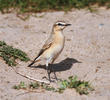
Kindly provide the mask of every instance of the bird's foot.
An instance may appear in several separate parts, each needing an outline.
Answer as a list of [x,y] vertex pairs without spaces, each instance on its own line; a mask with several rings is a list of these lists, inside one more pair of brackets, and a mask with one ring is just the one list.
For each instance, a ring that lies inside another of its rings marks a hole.
[[46,79],[47,80],[51,83],[51,82],[55,82],[55,80],[48,79],[45,75],[43,78],[42,76],[42,79]]
[[57,81],[62,81],[62,79],[55,77],[53,77],[51,78]]

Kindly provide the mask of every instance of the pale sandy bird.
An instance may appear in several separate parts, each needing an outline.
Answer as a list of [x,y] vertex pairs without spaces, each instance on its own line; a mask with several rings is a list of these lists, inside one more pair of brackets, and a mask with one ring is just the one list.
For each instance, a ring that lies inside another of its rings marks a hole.
[[[44,59],[46,62],[46,67],[49,79],[50,82],[51,80],[50,79],[49,66],[48,68],[49,64],[53,64],[53,63],[55,60],[59,55],[63,49],[64,48],[65,38],[63,34],[63,29],[66,27],[71,25],[72,24],[68,24],[63,21],[59,21],[57,22],[53,25],[52,31],[49,38],[47,40],[40,51],[37,56],[30,65],[27,66],[29,66],[33,65],[36,61],[39,61]],[[55,71],[54,73],[56,80],[57,78],[55,74]]]

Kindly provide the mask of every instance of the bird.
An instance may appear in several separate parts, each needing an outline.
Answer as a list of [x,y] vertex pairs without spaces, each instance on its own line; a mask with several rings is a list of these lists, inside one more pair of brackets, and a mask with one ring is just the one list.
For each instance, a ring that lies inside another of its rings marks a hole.
[[[48,76],[49,81],[51,82],[49,67],[49,65],[53,64],[56,59],[62,51],[64,47],[65,39],[65,35],[64,37],[63,31],[66,27],[72,25],[70,24],[69,24],[63,21],[58,21],[54,24],[53,25],[52,31],[49,37],[38,54],[32,62],[32,63],[27,66],[30,67],[35,63],[35,62],[43,60],[45,61],[46,68]],[[55,77],[56,81],[57,79],[55,72],[53,70]]]

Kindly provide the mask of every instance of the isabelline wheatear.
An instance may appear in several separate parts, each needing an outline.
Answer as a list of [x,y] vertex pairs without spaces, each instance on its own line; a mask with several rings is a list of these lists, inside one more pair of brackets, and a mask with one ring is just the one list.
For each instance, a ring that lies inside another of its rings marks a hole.
[[[59,21],[57,22],[53,25],[52,31],[49,38],[47,40],[40,51],[37,56],[30,65],[27,66],[30,66],[34,64],[34,63],[40,60],[44,59],[46,62],[46,67],[49,79],[49,82],[50,80],[49,66],[48,68],[49,64],[53,64],[53,63],[55,60],[59,55],[63,49],[64,47],[65,38],[62,31],[63,31],[64,28],[71,25],[72,24],[68,24],[62,21]],[[55,78],[57,78],[55,74],[55,73],[54,71]]]

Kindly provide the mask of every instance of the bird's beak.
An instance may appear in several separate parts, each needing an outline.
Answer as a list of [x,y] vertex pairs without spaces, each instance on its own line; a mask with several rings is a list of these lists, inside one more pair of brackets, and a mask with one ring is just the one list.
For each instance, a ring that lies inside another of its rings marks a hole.
[[65,26],[70,26],[72,24],[65,24]]

